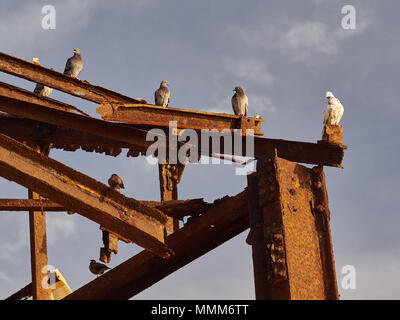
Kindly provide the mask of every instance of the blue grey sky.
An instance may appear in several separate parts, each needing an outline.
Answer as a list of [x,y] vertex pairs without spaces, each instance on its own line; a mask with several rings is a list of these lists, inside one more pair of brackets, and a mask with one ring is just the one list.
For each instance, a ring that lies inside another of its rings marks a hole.
[[[320,0],[240,1],[137,0],[127,1],[83,0],[35,1],[3,1],[0,5],[0,48],[2,52],[30,61],[37,56],[42,65],[62,72],[67,58],[71,56],[73,48],[80,48],[85,65],[80,78],[133,97],[138,97],[153,101],[153,94],[162,79],[170,81],[171,107],[231,113],[230,100],[234,86],[241,85],[249,96],[249,116],[261,115],[265,120],[263,128],[266,137],[316,142],[320,137],[326,90],[332,91],[342,102],[345,110],[342,122],[344,129],[344,144],[348,145],[343,164],[345,169],[326,168],[331,213],[331,224],[338,283],[342,299],[399,299],[400,295],[399,209],[396,201],[400,178],[396,165],[398,161],[398,112],[396,105],[399,72],[398,59],[400,47],[398,14],[400,2],[394,0],[378,1],[367,0],[335,1]],[[244,243],[247,231],[134,297],[138,299],[254,299],[251,248]],[[47,213],[49,263],[60,269],[73,291],[94,278],[88,269],[89,259],[98,259],[101,237],[98,225],[78,215],[69,216],[64,213]],[[73,153],[53,150],[50,156],[105,183],[114,171],[123,177],[126,188],[122,193],[135,199],[159,200],[158,170],[143,158],[126,158],[125,152],[116,158],[79,151]],[[31,281],[28,215],[22,212],[2,212],[0,218],[0,299],[23,287]],[[179,192],[180,199],[203,197],[208,201],[224,196],[238,194],[246,185],[246,176],[235,176],[235,164],[226,165],[189,165],[185,170]],[[70,103],[95,116],[96,104],[55,91],[51,97]],[[26,197],[27,190],[0,177],[0,198]],[[341,27],[342,7],[347,3],[356,8],[356,30],[346,30]],[[56,9],[56,30],[42,30],[42,6],[52,4]],[[356,269],[356,290],[343,290],[341,268],[352,264]],[[119,255],[112,255],[111,267],[116,266],[142,249],[135,246],[121,243]],[[32,90],[35,84],[0,73],[0,80]]]

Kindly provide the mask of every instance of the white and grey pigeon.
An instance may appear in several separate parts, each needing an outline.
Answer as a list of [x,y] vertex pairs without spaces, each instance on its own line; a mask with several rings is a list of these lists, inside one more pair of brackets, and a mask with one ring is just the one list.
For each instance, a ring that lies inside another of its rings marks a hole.
[[83,68],[83,61],[81,57],[81,54],[79,49],[73,49],[74,55],[67,60],[64,72],[64,74],[68,75],[72,77],[77,78],[77,77],[82,70]]
[[[37,94],[42,96],[47,97],[52,93],[53,89],[49,87],[42,85],[44,84],[37,83],[35,87],[33,92]],[[38,58],[33,58],[33,63],[37,65],[40,65],[39,60]]]
[[235,92],[231,100],[233,109],[235,115],[247,116],[248,110],[248,98],[245,94],[243,88],[239,87],[241,86],[236,86],[234,90]]
[[163,80],[160,85],[159,90],[158,88],[155,92],[155,105],[164,107],[168,107],[168,105],[170,101],[170,92],[168,88],[169,83],[165,80]]
[[328,91],[327,93],[326,91],[326,97],[328,100],[328,104],[325,108],[324,112],[324,116],[323,123],[325,124],[338,125],[343,115],[344,111],[343,105],[341,104],[340,100],[335,97],[332,92]]

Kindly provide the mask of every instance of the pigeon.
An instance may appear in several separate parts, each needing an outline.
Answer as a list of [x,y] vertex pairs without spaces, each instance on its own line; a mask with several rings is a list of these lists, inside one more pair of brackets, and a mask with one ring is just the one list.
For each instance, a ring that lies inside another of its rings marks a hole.
[[[44,84],[37,83],[35,87],[33,92],[37,94],[42,96],[47,97],[52,93],[53,89],[49,87],[42,85]],[[40,65],[39,60],[38,58],[33,58],[33,63],[36,65]]]
[[164,80],[163,80],[160,85],[159,90],[158,88],[155,92],[155,105],[164,107],[168,107],[168,105],[170,101],[170,92],[167,86],[169,85],[168,81]]
[[235,115],[245,116],[246,118],[248,111],[248,98],[245,94],[243,89],[241,87],[237,86],[236,86],[234,90],[235,92],[231,100],[233,109]]
[[110,187],[117,190],[121,188],[124,189],[124,185],[122,180],[118,175],[114,174],[112,174],[112,176],[108,179],[108,183]]
[[326,124],[334,125],[338,125],[343,115],[344,111],[343,105],[341,104],[340,100],[335,97],[332,93],[332,92],[328,91],[327,93],[326,91],[326,97],[328,100],[328,104],[325,108],[324,113],[324,118],[323,123]]
[[82,70],[83,68],[83,61],[81,57],[80,50],[78,49],[73,49],[74,55],[67,60],[64,72],[64,74],[68,75],[72,77],[77,78],[77,77]]
[[91,261],[90,259],[89,269],[92,273],[98,276],[103,274],[106,270],[111,269],[104,264],[100,263],[99,263],[92,259]]

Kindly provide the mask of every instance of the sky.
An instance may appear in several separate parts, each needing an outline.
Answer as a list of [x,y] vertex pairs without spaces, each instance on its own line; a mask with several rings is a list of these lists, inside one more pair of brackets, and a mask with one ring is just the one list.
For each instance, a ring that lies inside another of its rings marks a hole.
[[[226,113],[232,112],[230,100],[235,86],[242,85],[249,99],[249,116],[261,115],[265,121],[262,128],[265,137],[315,142],[320,139],[326,90],[332,91],[344,104],[344,144],[348,145],[343,162],[344,169],[325,167],[331,214],[331,228],[339,291],[342,299],[400,299],[399,207],[397,203],[400,175],[396,167],[399,154],[398,130],[397,89],[399,75],[398,58],[400,47],[398,14],[400,2],[393,0],[380,1],[364,0],[337,1],[317,0],[244,1],[132,0],[107,1],[103,0],[25,1],[8,1],[0,3],[0,51],[29,61],[38,56],[42,65],[62,72],[74,48],[80,48],[85,65],[79,78],[129,96],[143,98],[152,102],[154,91],[163,79],[170,81],[171,107]],[[245,242],[246,231],[137,295],[133,299],[254,299],[254,288],[251,249]],[[47,234],[49,263],[59,269],[73,291],[95,278],[88,270],[89,259],[98,259],[101,243],[100,226],[81,216],[62,213],[47,213]],[[116,158],[94,153],[51,150],[51,157],[103,182],[114,172],[122,176],[126,189],[121,193],[139,200],[159,200],[158,168],[147,163],[145,158],[126,158],[126,151]],[[0,298],[4,298],[31,282],[28,214],[24,212],[0,212]],[[206,165],[191,164],[186,167],[179,189],[179,199],[202,198],[210,202],[225,195],[234,195],[246,188],[246,177],[235,175],[236,164]],[[54,90],[51,97],[74,105],[96,117],[96,104]],[[0,177],[0,198],[25,198],[28,190]],[[111,267],[116,266],[141,250],[136,245],[120,243],[120,253],[112,256]],[[42,29],[42,7],[49,4],[56,8],[56,29]],[[355,7],[356,19],[355,29],[344,29],[342,7],[349,4]],[[350,264],[356,269],[356,288],[344,289],[342,268]],[[0,80],[33,91],[33,83],[1,73]]]

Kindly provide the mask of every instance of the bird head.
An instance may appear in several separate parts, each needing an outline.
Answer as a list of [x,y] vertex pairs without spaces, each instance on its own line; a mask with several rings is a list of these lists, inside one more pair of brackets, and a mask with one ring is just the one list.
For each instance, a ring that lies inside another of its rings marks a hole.
[[92,259],[90,260],[90,264],[92,264],[96,263],[96,261]]
[[81,50],[76,48],[72,51],[76,54],[80,54],[81,52],[79,51]]
[[326,97],[327,99],[332,98],[334,98],[334,96],[332,92],[328,91],[326,93]]
[[39,60],[39,58],[34,58],[32,59],[34,64],[36,65],[40,65]]
[[235,93],[240,93],[244,94],[244,91],[242,87],[238,86],[236,86],[233,91],[237,92]]
[[169,84],[170,83],[166,80],[163,80],[160,85],[161,86],[168,86]]

